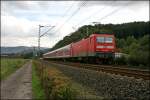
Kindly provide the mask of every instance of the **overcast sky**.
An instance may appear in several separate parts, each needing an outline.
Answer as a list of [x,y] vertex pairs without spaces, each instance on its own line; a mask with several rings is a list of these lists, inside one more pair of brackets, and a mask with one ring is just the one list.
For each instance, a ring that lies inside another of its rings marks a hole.
[[[106,24],[109,23],[113,23],[113,24],[129,22],[138,21],[148,21],[149,19],[149,1],[117,1],[112,1],[59,1],[1,1],[1,46],[37,46],[38,29],[39,25],[48,25],[55,26],[48,34],[41,38],[41,46],[44,47],[49,47],[49,48],[53,46],[60,40],[65,36],[76,30],[83,25],[92,24],[92,22],[98,22]],[[41,34],[48,30],[50,28],[46,27],[41,28]]]

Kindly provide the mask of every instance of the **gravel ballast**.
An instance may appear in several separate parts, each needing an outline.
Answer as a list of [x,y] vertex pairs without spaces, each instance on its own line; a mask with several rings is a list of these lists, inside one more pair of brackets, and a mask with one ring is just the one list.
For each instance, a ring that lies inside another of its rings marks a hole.
[[120,99],[118,100],[127,99],[134,100],[138,99],[143,100],[149,100],[150,98],[150,81],[147,80],[137,79],[134,78],[117,75],[110,74],[102,72],[95,71],[86,69],[72,67],[70,66],[58,64],[52,63],[48,64],[54,66],[64,73],[66,75],[70,77],[74,80],[80,83],[93,89],[97,94],[95,95],[101,96],[108,99]]

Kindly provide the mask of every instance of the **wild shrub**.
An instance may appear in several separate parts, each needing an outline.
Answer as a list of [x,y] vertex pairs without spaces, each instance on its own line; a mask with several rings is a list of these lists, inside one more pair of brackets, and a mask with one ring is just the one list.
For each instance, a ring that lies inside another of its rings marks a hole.
[[41,85],[43,86],[46,96],[47,99],[58,100],[74,100],[76,96],[76,91],[72,88],[68,78],[64,76],[61,72],[56,69],[52,67],[47,67],[47,65],[41,62],[38,62],[34,61],[34,63],[36,66],[36,71],[38,72],[38,76],[40,77],[42,83]]

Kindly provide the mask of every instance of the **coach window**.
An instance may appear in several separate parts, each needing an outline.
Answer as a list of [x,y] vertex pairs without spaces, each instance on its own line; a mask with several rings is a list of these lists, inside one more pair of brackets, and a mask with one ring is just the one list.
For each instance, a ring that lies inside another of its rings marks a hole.
[[99,43],[104,43],[104,37],[97,37],[96,41]]
[[113,41],[112,37],[106,37],[105,39],[105,43],[112,43],[112,39]]

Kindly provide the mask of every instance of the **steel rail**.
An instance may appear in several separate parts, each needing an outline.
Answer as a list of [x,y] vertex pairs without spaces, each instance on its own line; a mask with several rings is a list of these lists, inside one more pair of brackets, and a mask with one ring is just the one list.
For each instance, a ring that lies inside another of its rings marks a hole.
[[100,71],[113,74],[118,74],[124,76],[133,77],[138,79],[141,78],[145,80],[150,80],[150,70],[143,70],[137,69],[127,68],[115,67],[111,65],[100,65],[86,64],[78,63],[66,62],[54,61],[50,61],[50,63],[54,63],[59,64],[68,65],[74,67],[82,68],[98,71]]

